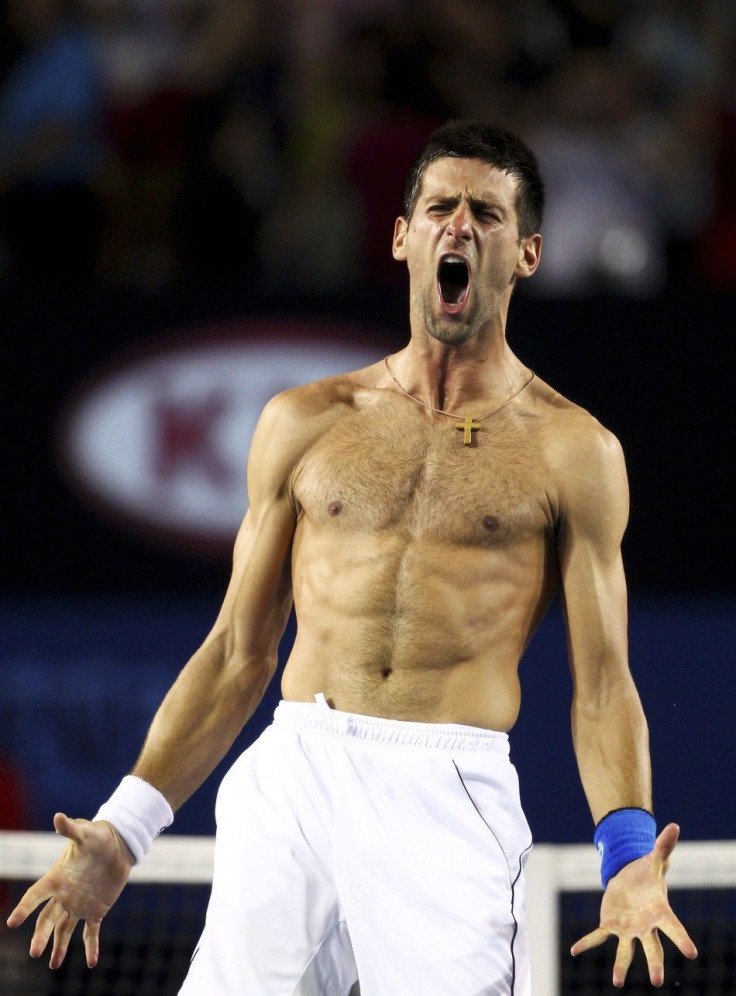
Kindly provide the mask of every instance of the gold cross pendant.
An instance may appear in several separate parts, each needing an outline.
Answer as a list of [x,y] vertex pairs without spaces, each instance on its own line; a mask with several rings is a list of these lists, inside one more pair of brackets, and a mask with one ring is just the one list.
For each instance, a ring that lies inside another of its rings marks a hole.
[[460,422],[456,425],[456,429],[464,431],[464,445],[470,445],[472,442],[472,432],[480,428],[480,423],[473,420],[472,416],[465,415],[464,420]]

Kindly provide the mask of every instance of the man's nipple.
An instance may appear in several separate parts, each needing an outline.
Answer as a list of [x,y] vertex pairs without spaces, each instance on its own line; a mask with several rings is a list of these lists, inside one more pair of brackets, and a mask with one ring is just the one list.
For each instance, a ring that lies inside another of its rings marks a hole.
[[334,500],[328,504],[328,512],[330,516],[336,516],[340,514],[343,508],[343,503],[339,500]]
[[491,515],[488,515],[483,518],[483,525],[489,532],[494,533],[499,530],[499,521],[496,517]]

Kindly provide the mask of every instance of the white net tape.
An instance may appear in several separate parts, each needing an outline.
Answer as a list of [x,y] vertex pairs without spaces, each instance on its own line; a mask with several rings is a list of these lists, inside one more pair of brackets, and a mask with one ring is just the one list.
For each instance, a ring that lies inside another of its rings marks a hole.
[[[81,938],[76,938],[63,971],[51,973],[45,964],[28,959],[29,926],[10,933],[3,925],[8,912],[28,885],[47,870],[65,845],[56,834],[0,831],[0,996],[109,996],[166,996],[177,993],[202,925],[213,865],[213,838],[169,835],[157,839],[145,861],[133,870],[131,883],[102,926],[102,963],[91,973],[83,965]],[[592,845],[536,845],[527,866],[527,904],[532,952],[534,996],[609,993],[613,951],[608,947],[572,960],[567,952],[572,941],[595,926],[600,896],[599,859]],[[675,949],[665,941],[667,974],[664,992],[699,994],[736,992],[736,841],[680,842],[674,854],[668,876],[673,905],[700,949],[700,957],[694,965],[677,956]],[[651,993],[643,964],[634,963],[627,993]]]
[[[145,861],[133,868],[131,881],[141,883],[208,884],[212,881],[214,841],[213,837],[188,837],[171,835],[158,838],[153,844],[150,852]],[[64,839],[54,833],[2,831],[0,835],[0,880],[23,880],[34,879],[44,874],[59,855],[66,843]]]

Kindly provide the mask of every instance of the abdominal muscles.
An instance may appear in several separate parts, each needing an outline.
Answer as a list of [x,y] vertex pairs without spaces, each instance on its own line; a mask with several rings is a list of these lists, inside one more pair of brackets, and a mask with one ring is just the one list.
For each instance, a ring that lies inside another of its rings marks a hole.
[[[286,698],[308,701],[322,691],[335,709],[423,722],[452,722],[504,730],[512,727],[519,710],[518,661],[552,594],[544,591],[543,570],[526,561],[538,560],[539,543],[532,544],[525,554],[515,546],[513,559],[504,551],[413,540],[396,533],[342,536],[339,545],[317,534],[303,535],[295,546],[294,593],[299,632],[283,677],[282,690]],[[537,574],[537,585],[528,583]]]

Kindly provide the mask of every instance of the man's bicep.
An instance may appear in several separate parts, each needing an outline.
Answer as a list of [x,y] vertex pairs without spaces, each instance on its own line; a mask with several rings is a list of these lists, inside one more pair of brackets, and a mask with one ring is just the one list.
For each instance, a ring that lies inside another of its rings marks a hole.
[[628,486],[623,455],[617,439],[601,429],[581,449],[568,474],[562,490],[561,519],[558,535],[558,552],[571,665],[576,682],[597,684],[604,672],[625,666],[627,658],[626,643],[627,615],[626,586],[621,551],[621,543],[628,519]]
[[582,553],[601,561],[613,559],[618,555],[628,519],[629,495],[626,467],[622,449],[616,437],[599,426],[597,431],[588,435],[560,476],[560,524],[558,542],[560,565],[564,573],[570,559]]
[[269,628],[284,625],[291,603],[290,568],[290,553],[296,519],[290,496],[289,481],[297,455],[295,446],[284,445],[281,441],[278,399],[273,399],[263,412],[255,432],[248,459],[247,492],[249,506],[235,540],[230,581],[215,628],[224,624],[229,626]]

